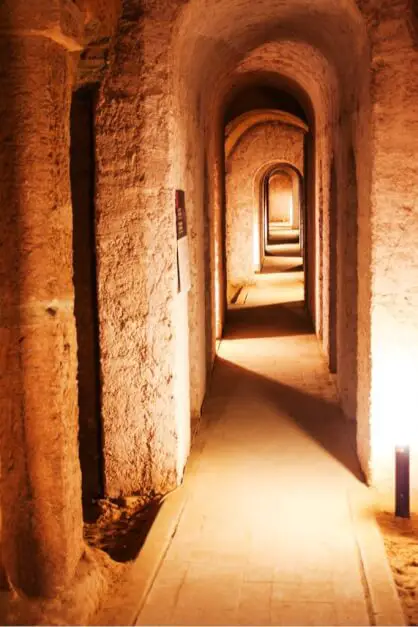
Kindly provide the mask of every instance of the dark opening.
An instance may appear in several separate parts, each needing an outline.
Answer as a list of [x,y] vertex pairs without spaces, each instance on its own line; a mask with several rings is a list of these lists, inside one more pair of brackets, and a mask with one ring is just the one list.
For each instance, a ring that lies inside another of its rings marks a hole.
[[[312,128],[305,136],[304,141],[304,175],[303,198],[303,210],[304,212],[302,221],[303,229],[303,264],[305,272],[305,301],[308,313],[314,325],[316,320],[316,300],[315,296],[316,288],[315,282],[316,276],[316,231],[315,227],[316,213],[316,179],[315,138]],[[319,192],[318,211],[318,221],[321,221],[322,193],[322,187],[320,182]],[[322,337],[322,329],[320,326],[319,331],[319,336]],[[318,245],[320,250],[322,239],[320,238]],[[319,290],[319,299],[321,299],[322,290]],[[319,171],[321,171],[321,167],[319,163]]]
[[307,117],[303,108],[296,97],[286,89],[281,88],[276,85],[270,85],[263,82],[258,83],[254,80],[251,84],[247,84],[237,85],[231,93],[230,98],[225,111],[225,125],[235,118],[251,110],[262,109],[276,109],[290,113],[301,119],[302,121],[307,122]]
[[78,348],[78,392],[79,414],[79,448],[82,476],[83,503],[84,511],[91,504],[92,500],[103,495],[102,431],[100,413],[100,375],[98,313],[96,267],[95,214],[94,197],[95,185],[94,117],[97,89],[89,87],[74,92],[71,110],[71,139],[70,168],[73,214],[73,277],[75,292],[75,312]]

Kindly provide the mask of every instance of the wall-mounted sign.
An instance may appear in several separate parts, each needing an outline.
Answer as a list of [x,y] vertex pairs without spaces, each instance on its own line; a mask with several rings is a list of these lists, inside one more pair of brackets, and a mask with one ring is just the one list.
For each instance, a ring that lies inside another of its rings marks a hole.
[[176,216],[177,242],[177,256],[178,278],[178,292],[188,292],[191,286],[190,277],[189,247],[188,245],[187,224],[185,202],[185,195],[183,190],[176,190],[175,202]]

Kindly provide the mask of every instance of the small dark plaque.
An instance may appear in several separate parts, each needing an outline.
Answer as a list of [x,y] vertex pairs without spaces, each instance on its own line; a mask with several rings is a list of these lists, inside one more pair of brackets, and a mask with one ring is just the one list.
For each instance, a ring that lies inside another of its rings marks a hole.
[[187,226],[185,204],[185,194],[183,190],[176,190],[176,217],[177,239],[179,240],[187,235]]
[[189,291],[191,285],[188,241],[187,232],[187,225],[185,203],[185,193],[181,190],[176,190],[175,204],[176,214],[177,248],[178,276],[178,290],[180,293]]

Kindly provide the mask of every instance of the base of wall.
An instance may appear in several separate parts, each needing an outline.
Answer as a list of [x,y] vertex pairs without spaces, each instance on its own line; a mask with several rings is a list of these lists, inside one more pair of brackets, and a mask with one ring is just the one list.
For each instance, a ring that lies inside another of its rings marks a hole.
[[[385,464],[381,460],[378,466],[371,475],[371,486],[374,493],[376,502],[380,510],[389,513],[395,513],[395,462],[393,453],[393,459],[387,459]],[[418,457],[411,454],[410,465],[410,513],[416,515],[418,512],[418,489],[416,488],[418,479]]]
[[105,595],[111,582],[123,566],[112,561],[110,557],[101,551],[87,547],[81,559],[72,582],[68,589],[63,590],[59,596],[53,599],[26,598],[13,590],[0,592],[0,623],[6,625],[86,625],[97,611],[101,601]]

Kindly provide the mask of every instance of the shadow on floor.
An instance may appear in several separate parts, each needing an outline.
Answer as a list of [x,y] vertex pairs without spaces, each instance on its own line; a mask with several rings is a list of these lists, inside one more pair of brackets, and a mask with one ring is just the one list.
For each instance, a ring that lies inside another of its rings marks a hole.
[[284,246],[278,246],[276,247],[270,247],[266,249],[265,254],[265,258],[269,259],[280,258],[288,258],[301,257],[300,251],[299,247],[291,248]]
[[273,337],[285,337],[299,335],[309,334],[313,333],[313,327],[309,322],[306,314],[303,301],[298,301],[279,304],[267,305],[235,309],[230,309],[227,313],[227,318],[224,336],[225,339],[243,339]]
[[298,264],[300,265],[293,266],[283,270],[281,271],[285,273],[292,272],[303,272],[303,264]]
[[290,244],[299,243],[300,238],[298,233],[290,233],[286,231],[282,233],[279,231],[269,232],[268,239],[268,245],[286,244]]
[[355,422],[347,420],[337,403],[310,394],[246,369],[222,358],[218,357],[215,363],[212,386],[211,397],[219,402],[224,397],[226,403],[234,392],[234,388],[240,388],[237,392],[243,399],[247,395],[249,399],[256,394],[262,396],[269,402],[270,406],[277,407],[278,415],[284,412],[291,420],[356,477],[359,481],[366,483],[358,460],[356,450],[356,426]]
[[267,260],[265,260],[264,264],[261,270],[261,274],[277,274],[297,272],[303,272],[303,265],[298,261],[295,263],[291,263],[286,267],[282,266],[277,266],[273,263],[271,263],[270,258]]

